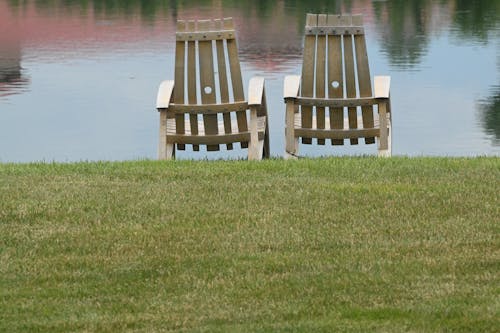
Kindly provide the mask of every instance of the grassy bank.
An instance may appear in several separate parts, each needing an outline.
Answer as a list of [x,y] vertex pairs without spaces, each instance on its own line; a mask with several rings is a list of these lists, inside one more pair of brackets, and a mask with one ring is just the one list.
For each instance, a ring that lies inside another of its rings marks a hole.
[[154,162],[0,165],[0,332],[137,331],[178,331],[182,332],[229,331],[287,332],[376,331],[392,332],[411,331],[496,331],[500,325],[500,158],[453,159],[441,158],[333,158],[290,161],[275,160],[260,162]]

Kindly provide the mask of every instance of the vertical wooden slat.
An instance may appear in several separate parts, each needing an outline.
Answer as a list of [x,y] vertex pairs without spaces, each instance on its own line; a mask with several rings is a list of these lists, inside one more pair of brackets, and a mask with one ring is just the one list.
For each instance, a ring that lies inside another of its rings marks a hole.
[[[342,55],[341,36],[335,35],[328,35],[328,98],[343,98],[343,68]],[[344,125],[344,115],[343,108],[330,108],[330,129],[343,129]],[[340,26],[340,18],[336,15],[328,15],[327,21],[329,26]],[[332,139],[332,145],[343,145],[344,140],[340,139]],[[332,83],[337,82],[338,86],[334,87]]]
[[[233,89],[233,94],[235,102],[241,101],[245,100],[244,92],[243,88],[241,71],[235,35],[233,39],[227,39],[226,43],[231,75],[231,81]],[[247,116],[245,111],[241,111],[236,113],[237,117],[238,128],[239,132],[244,132],[248,131]],[[223,25],[225,29],[232,30],[234,29],[234,24],[232,18],[228,18],[223,20]],[[241,142],[241,148],[248,148],[248,142]]]
[[[184,95],[185,61],[185,41],[176,41],[175,62],[175,71],[174,75],[175,79],[174,98],[174,102],[180,104],[184,104]],[[185,125],[184,114],[179,114],[175,116],[176,124],[176,132],[179,134],[185,134]],[[184,32],[186,28],[186,22],[180,19],[177,23],[177,31]],[[180,150],[184,150],[186,145],[182,144],[178,144],[177,147]]]
[[[188,51],[187,60],[187,75],[188,87],[187,85],[188,93],[188,104],[197,104],[197,96],[196,73],[196,46],[194,41],[187,41],[187,53]],[[191,135],[198,135],[198,120],[197,115],[190,115]],[[195,31],[195,20],[191,20],[187,22],[187,31],[191,32]],[[199,145],[193,145],[193,151],[199,151]]]
[[[304,45],[302,73],[301,96],[306,97],[313,97],[314,87],[314,73],[316,40],[316,36],[312,35],[306,35]],[[312,106],[301,106],[301,120],[303,128],[312,128]],[[307,14],[306,21],[306,26],[317,26],[317,14]],[[312,138],[302,138],[302,143],[307,144],[312,144]]]
[[[224,44],[223,40],[216,40],[217,58],[218,70],[220,93],[222,103],[229,103],[229,94],[226,64],[224,48]],[[224,126],[224,130],[226,134],[230,134],[232,132],[231,125],[231,117],[230,113],[224,113],[223,116]],[[218,20],[214,20],[216,30],[223,30],[222,22],[219,18]],[[233,143],[230,143],[225,145],[228,150],[233,150]]]
[[[213,54],[212,41],[199,41],[199,57],[200,79],[200,89],[202,104],[212,104],[216,103],[215,91],[214,72]],[[205,134],[218,134],[218,127],[217,114],[204,114],[204,118]],[[200,20],[198,23],[198,31],[209,31],[210,29],[211,21],[207,20]],[[207,145],[207,151],[214,151],[219,150],[219,145]]]
[[[369,66],[365,37],[364,35],[355,35],[354,40],[356,52],[356,58],[359,89],[360,97],[371,97],[372,93],[371,80]],[[374,124],[373,111],[373,106],[362,106],[362,112],[363,128],[373,128]],[[355,15],[352,20],[354,26],[363,26],[363,19],[361,15]],[[375,143],[375,138],[371,137],[365,138],[365,144],[371,144]]]
[[[351,34],[344,34],[343,37],[344,54],[345,62],[345,79],[347,98],[356,98],[356,92],[355,71],[353,51],[353,39]],[[357,111],[355,107],[348,108],[348,112],[349,128],[354,129],[358,128],[357,123]],[[358,139],[354,138],[349,140],[351,144],[358,144]],[[350,20],[347,25],[352,25],[351,17],[345,17]]]
[[[326,56],[326,35],[318,35],[317,40],[316,72],[316,97],[321,98],[325,98],[325,78]],[[318,129],[325,129],[325,107],[316,107],[316,117],[317,125],[316,123]],[[327,15],[321,13],[318,17],[318,26],[327,26]],[[325,139],[317,139],[318,144],[323,145],[325,144]]]

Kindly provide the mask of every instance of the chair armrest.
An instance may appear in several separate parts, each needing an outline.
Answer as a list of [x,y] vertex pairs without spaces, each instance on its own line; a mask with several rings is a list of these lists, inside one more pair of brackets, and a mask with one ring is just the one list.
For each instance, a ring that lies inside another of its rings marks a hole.
[[374,90],[375,92],[374,97],[377,98],[389,98],[390,96],[390,80],[391,80],[390,76],[375,76],[374,79]]
[[264,91],[264,81],[265,81],[263,77],[252,77],[249,82],[249,92],[248,97],[249,95],[248,104],[250,106],[260,106],[262,103],[262,99]]
[[159,87],[157,97],[156,107],[158,110],[163,109],[168,109],[171,99],[174,87],[174,81],[172,80],[168,80],[162,82]]
[[297,98],[298,96],[300,86],[301,76],[297,75],[289,75],[285,77],[284,82],[284,98],[285,100],[289,98]]

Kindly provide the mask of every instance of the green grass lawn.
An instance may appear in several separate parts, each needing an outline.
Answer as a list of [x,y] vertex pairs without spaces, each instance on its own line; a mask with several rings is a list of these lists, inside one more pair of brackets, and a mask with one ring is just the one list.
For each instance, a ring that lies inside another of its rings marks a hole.
[[500,323],[500,158],[329,158],[292,161],[274,160],[259,162],[235,161],[201,161],[50,164],[0,164],[0,332],[120,332],[124,331],[235,332],[330,332],[334,331],[433,332],[498,332]]

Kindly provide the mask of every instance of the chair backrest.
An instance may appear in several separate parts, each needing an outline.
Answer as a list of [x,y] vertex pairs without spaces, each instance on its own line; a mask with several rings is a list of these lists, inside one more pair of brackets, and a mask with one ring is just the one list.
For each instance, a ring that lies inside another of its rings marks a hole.
[[[236,112],[239,132],[248,130],[246,113],[244,106],[245,99],[236,40],[236,35],[232,18],[226,18],[221,20],[178,20],[177,25],[175,60],[175,86],[173,94],[174,103],[179,105],[216,104],[236,103],[240,105],[240,111]],[[205,112],[203,117],[206,134],[218,134],[218,128],[217,111],[212,114]],[[177,133],[184,133],[185,120],[183,114],[176,114],[176,125]],[[198,134],[198,126],[197,115],[190,113],[191,134]],[[225,133],[231,133],[231,121],[230,114],[223,115]],[[218,145],[209,145],[207,150],[218,150]],[[183,145],[178,145],[179,149],[183,149]],[[228,145],[229,150],[233,147]]]
[[[301,90],[301,96],[319,98],[347,98],[372,97],[372,90],[363,24],[363,19],[361,15],[342,15],[308,14],[306,21]],[[342,129],[344,125],[343,108],[330,108],[330,125],[332,129]],[[361,109],[363,128],[370,128],[374,126],[373,106],[362,106]],[[302,106],[302,127],[311,127],[312,121],[312,107]],[[350,107],[347,111],[349,122],[349,128],[358,128],[357,107]],[[324,128],[325,116],[325,108],[317,107],[316,112],[318,128]],[[365,138],[365,143],[375,143],[374,138]],[[343,144],[343,140],[333,140],[332,144]],[[358,144],[357,139],[351,139],[351,144]],[[304,138],[302,143],[311,143],[309,139]],[[319,140],[320,145],[325,141]]]

